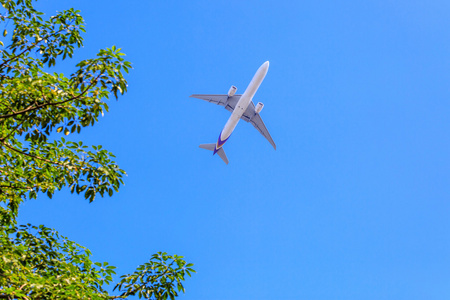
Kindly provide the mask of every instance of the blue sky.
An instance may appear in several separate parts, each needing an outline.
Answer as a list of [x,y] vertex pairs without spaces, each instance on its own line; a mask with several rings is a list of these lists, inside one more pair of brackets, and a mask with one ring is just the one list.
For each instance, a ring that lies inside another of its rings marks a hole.
[[[186,281],[186,293],[180,299],[448,299],[450,295],[450,181],[449,69],[450,65],[450,1],[228,1],[79,1],[75,4],[86,20],[85,46],[59,70],[71,73],[76,61],[93,56],[99,49],[115,45],[122,48],[135,68],[128,76],[129,92],[117,102],[111,100],[111,110],[101,121],[78,137],[92,144],[100,144],[116,154],[118,163],[129,173],[119,194],[90,203],[63,190],[50,201],[43,196],[20,206],[19,222],[47,225],[92,250],[95,259],[117,265],[119,274],[128,273],[158,251],[180,254],[194,264],[198,273]],[[241,122],[224,148],[231,163],[227,165],[209,152],[198,148],[198,144],[215,142],[229,115],[225,109],[188,97],[194,93],[226,93],[232,84],[242,93],[257,69],[266,60],[270,61],[269,71],[254,100],[266,104],[261,115],[277,145],[277,151],[249,124]],[[54,11],[72,7],[74,1],[40,1],[36,5],[50,16]]]

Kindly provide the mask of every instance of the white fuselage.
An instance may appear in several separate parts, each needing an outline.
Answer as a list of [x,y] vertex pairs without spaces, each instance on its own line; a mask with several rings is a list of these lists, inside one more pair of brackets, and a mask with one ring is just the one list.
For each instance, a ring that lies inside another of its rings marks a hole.
[[214,153],[223,146],[232,133],[239,121],[242,116],[248,107],[260,85],[265,77],[267,73],[269,65],[269,61],[267,61],[261,65],[255,74],[253,78],[244,93],[243,93],[235,107],[235,108],[219,136],[215,149]]

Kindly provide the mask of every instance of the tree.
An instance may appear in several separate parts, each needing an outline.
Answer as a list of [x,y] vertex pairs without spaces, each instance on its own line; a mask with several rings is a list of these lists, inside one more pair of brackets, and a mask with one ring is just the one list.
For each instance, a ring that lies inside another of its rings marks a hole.
[[80,142],[73,142],[64,138],[71,134],[79,134],[83,127],[92,126],[98,121],[98,117],[108,111],[107,101],[111,94],[116,98],[127,91],[127,83],[122,72],[128,73],[131,66],[119,48],[113,47],[99,51],[96,57],[76,63],[76,71],[67,78],[64,74],[50,73],[51,68],[66,58],[72,58],[74,49],[83,45],[84,22],[79,12],[73,9],[65,10],[44,21],[43,13],[33,9],[32,0],[0,0],[3,8],[0,14],[0,22],[7,25],[2,37],[11,41],[7,46],[0,40],[0,255],[0,299],[85,299],[125,298],[134,295],[148,299],[172,299],[184,290],[183,283],[186,274],[190,276],[193,271],[192,264],[186,263],[181,256],[158,253],[153,255],[149,262],[142,265],[132,274],[124,275],[114,288],[119,295],[110,295],[105,289],[111,283],[115,268],[107,263],[97,263],[90,261],[90,251],[60,235],[55,230],[42,226],[22,225],[18,226],[16,220],[20,203],[27,199],[36,199],[38,195],[44,194],[51,198],[55,192],[67,186],[72,193],[82,194],[91,203],[98,196],[112,196],[123,183],[124,172],[114,161],[114,155],[100,146],[87,146]]

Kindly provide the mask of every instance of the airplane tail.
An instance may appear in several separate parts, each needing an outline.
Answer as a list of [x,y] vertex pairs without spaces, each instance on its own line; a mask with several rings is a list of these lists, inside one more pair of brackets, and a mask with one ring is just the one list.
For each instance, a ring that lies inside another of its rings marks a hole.
[[[220,148],[213,154],[217,153],[223,161],[227,164],[229,163],[229,162],[225,153],[223,149],[224,148]],[[215,151],[216,147],[215,149],[216,144],[212,143],[213,144],[203,144],[199,145],[200,148],[212,151]]]

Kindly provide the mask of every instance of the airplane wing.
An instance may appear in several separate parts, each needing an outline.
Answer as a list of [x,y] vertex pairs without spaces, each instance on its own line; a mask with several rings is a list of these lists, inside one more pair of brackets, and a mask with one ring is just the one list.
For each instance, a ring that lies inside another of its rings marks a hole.
[[[242,116],[241,119],[252,124],[270,143],[276,150],[276,145],[273,140],[259,114],[255,112],[255,106],[252,100],[247,109]],[[200,99],[219,105],[223,106],[232,113],[238,101],[242,95],[235,95],[229,98],[227,94],[221,95],[197,94],[194,94],[189,97]]]
[[247,122],[249,122],[267,139],[274,148],[276,151],[276,145],[273,140],[268,131],[260,115],[260,114],[255,112],[255,106],[253,102],[254,101],[251,101],[247,109],[242,116],[241,119]]
[[198,94],[194,94],[189,97],[200,99],[203,100],[219,105],[224,106],[228,111],[232,112],[234,109],[238,101],[242,95],[235,95],[229,98],[227,94],[221,95]]

